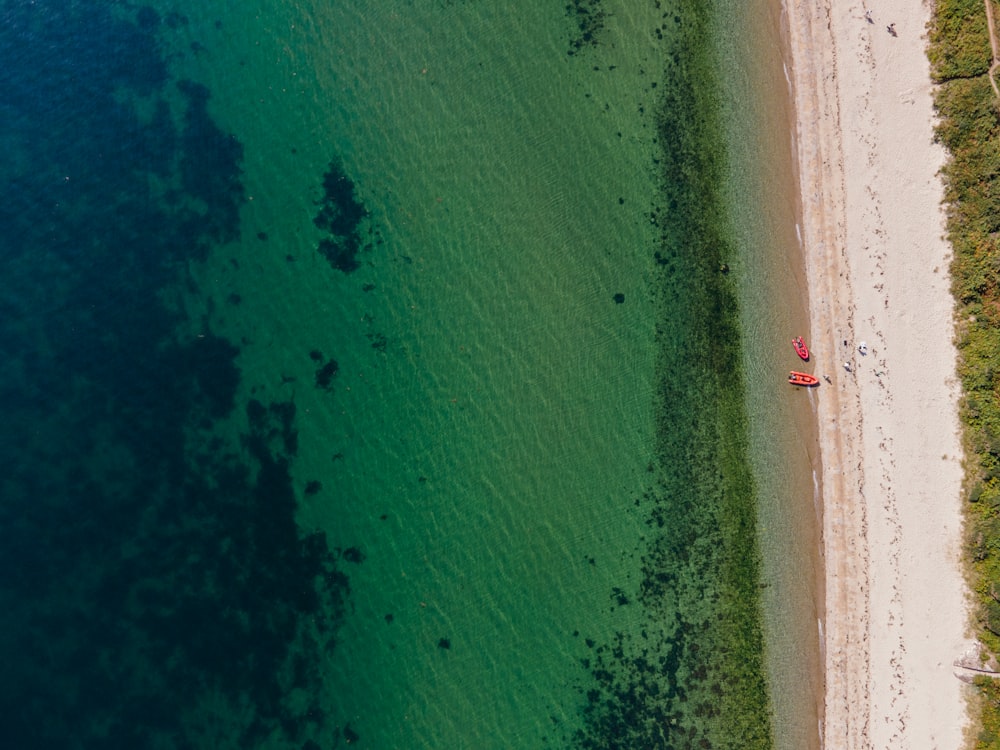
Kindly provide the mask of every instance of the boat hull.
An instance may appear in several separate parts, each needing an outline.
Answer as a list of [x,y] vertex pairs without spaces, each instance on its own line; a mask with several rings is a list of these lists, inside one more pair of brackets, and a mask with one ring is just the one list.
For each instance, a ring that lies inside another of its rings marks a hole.
[[808,361],[810,354],[807,346],[801,336],[799,336],[792,339],[792,345],[799,357],[804,361]]
[[806,373],[791,371],[788,378],[789,384],[806,387],[811,387],[819,385],[819,380],[816,376]]

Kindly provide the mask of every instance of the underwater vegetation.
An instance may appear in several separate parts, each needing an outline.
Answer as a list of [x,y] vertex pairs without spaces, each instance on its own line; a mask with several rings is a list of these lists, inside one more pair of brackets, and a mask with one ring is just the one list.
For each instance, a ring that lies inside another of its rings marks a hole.
[[344,172],[342,167],[336,162],[331,162],[322,182],[323,196],[318,203],[319,209],[313,220],[316,227],[326,235],[319,242],[318,250],[328,261],[332,267],[346,274],[353,272],[360,267],[359,254],[364,250],[371,249],[376,235],[374,228],[370,224],[369,213],[363,204],[357,199],[355,185]]
[[712,10],[703,4],[683,1],[662,16],[676,31],[666,44],[664,81],[657,89],[656,125],[660,152],[653,162],[660,176],[661,193],[651,221],[660,231],[659,243],[650,253],[654,303],[659,311],[656,416],[656,454],[647,491],[634,501],[648,528],[645,541],[629,553],[642,573],[637,585],[611,587],[611,606],[633,608],[630,621],[640,624],[618,632],[608,643],[587,636],[584,625],[581,664],[591,678],[579,682],[584,727],[567,738],[570,746],[592,750],[613,748],[673,750],[767,749],[772,746],[770,704],[766,676],[759,586],[761,562],[756,535],[757,493],[750,470],[738,303],[732,278],[721,272],[734,250],[727,228],[727,210],[719,190],[725,159],[725,144],[707,40]]

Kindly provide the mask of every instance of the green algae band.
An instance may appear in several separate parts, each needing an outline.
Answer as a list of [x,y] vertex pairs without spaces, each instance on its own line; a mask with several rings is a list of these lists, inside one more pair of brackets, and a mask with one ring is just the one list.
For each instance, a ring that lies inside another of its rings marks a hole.
[[641,501],[648,529],[641,546],[640,619],[630,631],[619,632],[591,667],[600,688],[588,694],[587,727],[577,735],[582,747],[771,747],[771,736],[759,598],[760,562],[756,539],[756,500],[749,462],[738,301],[733,280],[720,272],[737,254],[723,191],[727,151],[709,40],[710,14],[704,4],[691,3],[664,31],[665,77],[656,109],[659,178],[657,264],[653,296],[657,319],[656,394],[654,401],[656,449],[650,484]]

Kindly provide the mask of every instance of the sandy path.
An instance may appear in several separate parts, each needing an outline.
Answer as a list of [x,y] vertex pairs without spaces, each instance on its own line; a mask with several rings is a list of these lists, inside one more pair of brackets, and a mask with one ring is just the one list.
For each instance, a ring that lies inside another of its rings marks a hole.
[[995,95],[1000,99],[1000,90],[996,82],[995,74],[998,67],[1000,67],[1000,50],[998,50],[998,42],[992,4],[991,0],[984,0],[985,11],[987,18],[992,60],[988,73],[989,79]]
[[[954,677],[952,663],[967,647],[964,585],[959,568],[961,463],[948,263],[951,250],[943,238],[942,184],[936,175],[945,155],[932,141],[933,112],[924,34],[930,8],[912,0],[880,0],[868,24],[862,4],[837,0],[786,0],[797,121],[803,240],[810,291],[811,328],[817,371],[832,378],[816,392],[822,459],[827,607],[824,629],[826,653],[825,748],[960,748],[966,719],[963,685]],[[885,28],[895,22],[895,38]],[[868,354],[857,351],[864,340]]]

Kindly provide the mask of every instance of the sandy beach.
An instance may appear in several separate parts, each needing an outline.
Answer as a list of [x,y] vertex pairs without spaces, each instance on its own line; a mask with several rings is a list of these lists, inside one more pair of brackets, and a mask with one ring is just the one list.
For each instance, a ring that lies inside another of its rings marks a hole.
[[943,187],[937,173],[946,155],[933,141],[932,90],[925,50],[930,6],[913,0],[880,0],[867,8],[856,0],[786,0],[791,77],[796,114],[796,148],[801,192],[801,236],[809,284],[811,339],[816,372],[830,377],[814,394],[820,436],[826,605],[822,630],[826,681],[822,735],[825,748],[960,748],[968,721],[965,688],[952,665],[970,645],[965,585],[961,572],[961,460],[953,338],[953,301],[949,291],[950,248],[944,237]]

